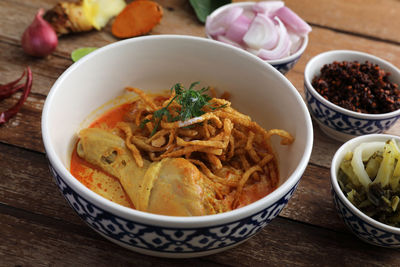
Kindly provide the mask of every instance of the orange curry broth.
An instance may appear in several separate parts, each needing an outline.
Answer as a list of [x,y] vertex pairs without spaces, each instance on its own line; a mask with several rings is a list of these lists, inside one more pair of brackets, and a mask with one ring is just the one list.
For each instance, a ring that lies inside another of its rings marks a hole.
[[[119,182],[117,178],[107,174],[99,168],[79,157],[76,148],[77,142],[71,156],[71,160],[70,171],[73,176],[89,189],[102,196],[116,203],[127,207],[134,208],[133,204]],[[89,128],[102,128],[105,126],[108,128],[114,128],[119,121],[124,121],[127,115],[132,109],[136,103],[136,101],[123,104],[112,109],[102,115],[91,124],[90,123]],[[276,189],[276,186],[267,186],[260,184],[253,184],[243,190],[242,194],[239,201],[239,207],[245,206],[266,196]],[[157,103],[161,103],[169,98],[161,95],[155,97],[154,100]],[[231,205],[227,202],[232,202],[234,194],[232,193],[226,196],[226,205]],[[94,177],[95,172],[96,176]]]
[[[79,157],[75,146],[71,158],[70,171],[73,176],[89,189],[102,196],[114,202],[130,208],[135,208],[126,193],[122,188],[117,178],[107,174],[99,168]],[[105,125],[110,128],[114,128],[119,121],[123,121],[125,114],[130,111],[132,103],[125,103],[107,112],[94,121],[88,128],[94,128],[101,127],[101,125]]]

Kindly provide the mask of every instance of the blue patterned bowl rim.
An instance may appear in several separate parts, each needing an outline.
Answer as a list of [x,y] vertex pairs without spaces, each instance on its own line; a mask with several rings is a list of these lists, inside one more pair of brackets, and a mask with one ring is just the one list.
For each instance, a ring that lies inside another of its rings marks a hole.
[[[305,50],[308,45],[308,41],[309,41],[308,35],[304,35],[306,36],[303,36],[303,41],[300,47],[296,52],[289,56],[284,58],[273,60],[264,60],[264,62],[266,62],[272,65],[277,68],[279,67],[281,68],[289,63],[293,61],[296,63]],[[237,2],[224,5],[213,11],[209,16],[210,17],[214,17],[221,13],[225,10],[234,6],[246,8],[253,6],[256,2],[252,1],[249,1],[245,2]],[[206,37],[212,40],[216,40],[209,35],[206,30]]]
[[329,58],[336,58],[335,61],[353,61],[352,57],[357,57],[359,62],[364,62],[367,60],[372,63],[378,64],[380,68],[384,69],[386,71],[391,73],[390,80],[400,85],[400,70],[394,65],[387,61],[367,53],[349,50],[332,50],[314,56],[306,65],[304,73],[304,83],[305,89],[324,105],[337,112],[342,113],[350,117],[359,119],[370,120],[378,120],[391,118],[400,116],[400,109],[392,112],[379,114],[370,114],[351,111],[334,104],[323,97],[315,90],[311,83],[314,76],[313,69],[318,68],[316,73],[320,73],[320,69],[326,64],[330,64],[334,60],[326,60]]
[[[396,111],[388,113],[382,114],[370,114],[354,112],[347,110],[333,104],[335,106],[347,111],[352,112],[348,114],[345,115],[350,118],[355,119],[362,121],[381,121],[384,119],[390,119],[395,118],[400,116],[400,109]],[[332,109],[332,105],[327,104],[328,101],[322,102],[320,101],[319,105],[321,105],[325,108],[333,112],[336,110]],[[310,94],[310,97],[318,98],[321,97],[317,92],[315,92],[316,94],[315,95],[313,90],[308,90],[304,93],[307,95],[307,93]],[[367,116],[362,116],[365,115],[372,115],[367,118]],[[381,115],[385,116],[384,117],[383,119]],[[304,85],[306,86],[305,82]]]
[[[149,41],[155,39],[172,39],[184,42],[185,40],[202,42],[225,47],[227,49],[232,49],[236,53],[245,53],[249,56],[247,52],[226,44],[199,37],[176,35],[154,35],[119,41],[100,48],[86,56],[66,70],[57,80],[50,91],[47,97],[43,108],[41,126],[42,124],[42,137],[46,153],[51,164],[57,173],[63,177],[63,178],[74,191],[83,196],[92,203],[100,206],[105,210],[120,216],[140,223],[170,227],[203,227],[221,224],[249,216],[262,210],[267,206],[277,201],[294,187],[300,179],[307,165],[311,155],[313,143],[313,134],[311,117],[307,115],[305,128],[308,129],[306,141],[307,145],[303,153],[303,157],[286,181],[281,184],[277,189],[265,197],[255,202],[241,208],[231,211],[213,215],[187,217],[169,216],[153,214],[139,211],[119,205],[100,196],[87,188],[76,179],[72,175],[58,156],[50,140],[50,135],[48,125],[48,115],[51,101],[57,90],[53,90],[61,83],[82,63],[94,57],[105,50],[110,50],[130,42]],[[260,62],[263,67],[268,68],[273,72],[284,77],[280,72],[254,55],[250,55],[252,59]],[[292,90],[296,90],[290,82],[285,77],[285,83],[287,83]],[[299,100],[304,103],[300,94],[296,91],[294,91]],[[305,104],[303,107],[305,113],[308,110]]]
[[337,173],[339,169],[340,164],[345,154],[350,151],[353,151],[356,146],[360,144],[365,142],[380,141],[386,141],[393,138],[398,142],[400,142],[400,136],[398,136],[387,134],[370,134],[353,138],[348,141],[341,146],[337,151],[334,156],[332,160],[330,172],[331,176],[331,185],[334,192],[341,202],[349,209],[351,213],[358,217],[361,220],[379,229],[396,234],[396,235],[400,235],[400,228],[394,227],[380,222],[368,216],[362,212],[351,203],[344,194],[341,189],[337,180]]
[[[363,241],[368,243],[374,245],[387,248],[400,248],[400,244],[396,242],[389,241],[385,240],[389,237],[389,240],[400,240],[400,235],[397,234],[390,231],[386,231],[371,224],[367,222],[362,220],[347,207],[341,200],[332,188],[331,193],[333,197],[335,205],[339,212],[343,220],[347,226],[357,237]],[[361,223],[354,224],[354,220],[361,222]],[[346,213],[351,214],[350,219]],[[366,230],[366,225],[370,229]],[[362,230],[358,229],[361,228]]]
[[59,176],[50,163],[49,166],[56,183],[69,204],[84,221],[94,230],[109,240],[129,249],[142,253],[155,256],[179,258],[194,257],[202,256],[216,253],[240,244],[257,233],[277,216],[285,206],[296,189],[298,183],[278,201],[270,204],[261,211],[246,217],[238,219],[232,218],[233,220],[223,224],[204,227],[193,227],[189,228],[177,227],[170,227],[145,224],[129,220],[104,210],[103,208],[92,203],[82,196],[77,193]]

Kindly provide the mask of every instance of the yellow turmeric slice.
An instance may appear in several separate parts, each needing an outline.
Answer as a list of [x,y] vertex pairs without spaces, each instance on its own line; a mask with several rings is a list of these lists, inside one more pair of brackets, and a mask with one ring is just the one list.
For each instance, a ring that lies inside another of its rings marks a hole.
[[152,1],[144,0],[141,0],[132,2],[125,7],[122,12],[118,14],[112,26],[112,33],[115,37],[122,38],[128,38],[146,34],[150,31],[160,22],[163,15],[163,11],[161,6],[157,3]]

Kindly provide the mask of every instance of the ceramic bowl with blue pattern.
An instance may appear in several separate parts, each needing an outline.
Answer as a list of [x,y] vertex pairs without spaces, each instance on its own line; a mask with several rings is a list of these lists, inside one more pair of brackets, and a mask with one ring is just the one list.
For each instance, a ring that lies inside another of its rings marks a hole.
[[386,134],[371,134],[354,138],[346,142],[338,149],[333,158],[331,166],[331,191],[335,205],[340,216],[348,227],[357,237],[366,242],[375,245],[390,248],[400,248],[400,228],[387,225],[371,218],[355,207],[347,198],[341,189],[337,180],[337,172],[338,174],[340,164],[347,153],[354,150],[359,144],[367,142],[384,141],[384,142],[393,138],[398,142],[400,142],[400,137]]
[[[280,59],[272,60],[264,60],[264,62],[271,64],[275,68],[283,74],[285,74],[292,69],[301,57],[307,47],[309,38],[307,34],[304,36],[300,37],[301,43],[297,50],[289,56]],[[228,9],[234,7],[239,7],[244,8],[245,12],[251,10],[256,2],[248,1],[244,2],[239,2],[227,4],[220,7],[212,12],[209,16],[210,20],[218,16],[223,13]],[[207,31],[207,26],[206,28],[206,36],[210,39],[215,40]]]
[[[292,84],[278,71],[258,58],[242,50],[204,38],[172,35],[160,35],[128,39],[105,46],[82,58],[67,69],[57,80],[47,97],[42,114],[42,134],[51,172],[59,189],[73,210],[94,230],[111,241],[123,247],[145,254],[166,257],[194,257],[216,253],[240,244],[257,233],[274,219],[285,206],[294,192],[310,158],[313,140],[313,130],[310,116],[302,97]],[[276,150],[280,171],[280,182],[278,188],[267,196],[247,206],[228,212],[214,215],[191,217],[177,217],[152,214],[121,206],[106,199],[88,189],[70,174],[69,165],[72,148],[76,142],[78,132],[89,125],[96,117],[112,107],[126,101],[124,91],[125,86],[135,86],[147,92],[158,92],[168,89],[178,81],[188,86],[194,81],[199,81],[204,85],[215,87],[219,92],[228,91],[231,95],[232,105],[242,112],[249,115],[263,127],[285,129],[296,138],[291,146],[281,146],[279,137],[273,138],[272,145]]]
[[400,84],[400,70],[389,62],[372,55],[366,53],[348,50],[335,50],[322,53],[314,57],[307,63],[304,74],[304,81],[305,95],[309,111],[323,132],[334,139],[341,141],[346,141],[357,136],[372,134],[383,133],[396,123],[400,116],[400,109],[389,113],[377,114],[368,114],[351,111],[334,104],[323,97],[318,93],[312,85],[312,80],[315,76],[319,76],[321,68],[326,64],[330,64],[336,61],[356,61],[363,63],[366,61],[376,64],[382,69],[391,74],[389,78],[392,83]]

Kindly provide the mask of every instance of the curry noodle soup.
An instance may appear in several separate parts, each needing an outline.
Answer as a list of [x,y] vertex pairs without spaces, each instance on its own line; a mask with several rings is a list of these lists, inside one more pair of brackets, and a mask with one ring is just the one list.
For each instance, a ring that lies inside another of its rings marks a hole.
[[126,88],[127,91],[135,92],[138,96],[135,100],[118,106],[107,112],[91,123],[89,127],[80,131],[78,140],[72,153],[70,172],[84,185],[98,194],[120,205],[151,213],[175,216],[197,216],[221,213],[247,205],[267,195],[275,189],[279,182],[278,162],[270,142],[271,135],[280,135],[282,145],[289,145],[295,140],[288,132],[279,129],[265,130],[249,117],[235,110],[228,101],[229,95],[225,93],[219,99],[212,88],[195,89],[198,83],[194,83],[187,89],[180,84],[174,85],[169,94],[149,95],[136,88]]

